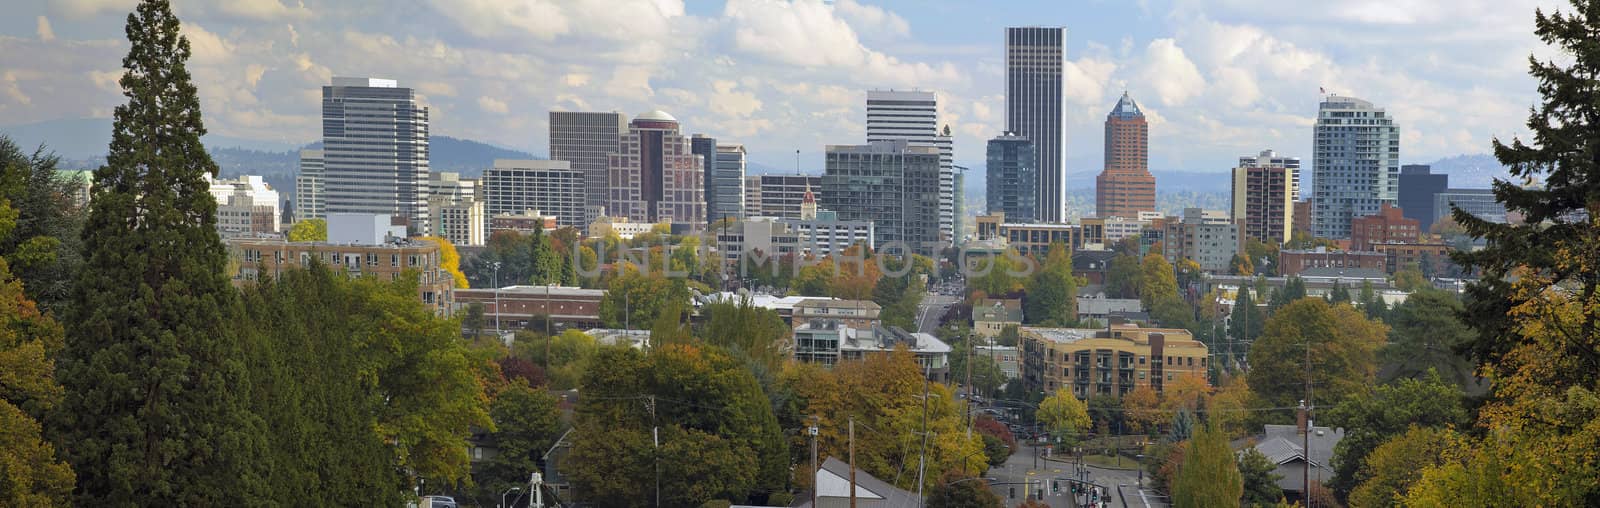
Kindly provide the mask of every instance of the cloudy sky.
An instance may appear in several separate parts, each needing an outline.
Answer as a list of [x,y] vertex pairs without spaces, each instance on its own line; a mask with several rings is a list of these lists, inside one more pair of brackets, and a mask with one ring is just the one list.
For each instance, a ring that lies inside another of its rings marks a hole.
[[[433,133],[484,141],[546,155],[548,110],[669,111],[689,130],[747,144],[753,160],[787,170],[800,149],[806,169],[819,167],[822,146],[863,141],[865,89],[921,88],[939,92],[943,120],[956,131],[956,160],[981,167],[984,141],[1003,128],[1003,27],[1026,25],[1065,26],[1068,30],[1069,171],[1097,171],[1101,163],[1101,122],[1123,89],[1130,92],[1150,118],[1152,170],[1224,171],[1242,154],[1269,148],[1310,159],[1310,129],[1321,87],[1386,106],[1402,125],[1402,159],[1420,163],[1455,154],[1485,152],[1491,137],[1517,135],[1536,94],[1526,71],[1528,54],[1552,56],[1531,33],[1534,7],[1552,8],[1552,0],[1348,0],[1344,1],[1216,0],[977,2],[950,0],[393,0],[173,0],[195,51],[190,65],[200,88],[208,127],[217,135],[298,144],[319,137],[320,87],[336,76],[388,77],[414,88],[432,109]],[[116,83],[126,45],[121,26],[134,0],[10,0],[0,23],[0,125],[107,116],[121,99]]]

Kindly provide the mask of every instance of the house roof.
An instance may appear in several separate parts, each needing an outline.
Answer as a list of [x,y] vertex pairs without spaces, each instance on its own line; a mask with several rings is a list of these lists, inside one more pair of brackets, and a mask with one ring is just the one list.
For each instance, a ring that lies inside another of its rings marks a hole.
[[1358,281],[1362,279],[1387,280],[1387,275],[1381,270],[1369,268],[1335,267],[1315,267],[1302,270],[1298,275],[1303,279],[1341,279],[1349,281]]
[[1109,269],[1109,263],[1119,254],[1113,250],[1102,250],[1098,251],[1090,250],[1081,250],[1074,252],[1072,256],[1073,270],[1078,272],[1087,271],[1105,271]]
[[[920,500],[914,493],[897,488],[857,468],[855,473],[857,506],[866,508],[913,507],[920,506]],[[848,464],[833,457],[828,457],[816,473],[817,498],[848,498],[850,494],[850,468]],[[793,506],[802,507],[811,507],[810,499],[806,499]]]
[[1300,481],[1307,455],[1304,451],[1303,442],[1308,442],[1310,449],[1310,465],[1315,470],[1310,473],[1315,478],[1331,479],[1334,473],[1331,464],[1335,446],[1345,436],[1344,428],[1313,427],[1309,438],[1300,435],[1296,425],[1264,425],[1262,439],[1254,448],[1279,467],[1273,471],[1283,477],[1278,484],[1284,489],[1298,492],[1302,487]]
[[974,322],[1011,322],[1020,323],[1023,318],[1023,313],[1020,300],[1012,299],[984,299],[973,307],[972,314]]

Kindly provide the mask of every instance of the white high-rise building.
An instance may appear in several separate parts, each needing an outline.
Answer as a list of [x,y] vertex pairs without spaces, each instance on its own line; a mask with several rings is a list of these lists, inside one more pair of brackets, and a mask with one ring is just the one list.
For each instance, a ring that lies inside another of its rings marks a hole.
[[1398,199],[1400,138],[1398,125],[1385,111],[1362,99],[1329,94],[1320,105],[1314,131],[1313,179],[1311,233],[1317,237],[1336,239],[1350,238],[1351,221],[1356,218],[1377,214],[1382,204],[1395,205]]
[[234,179],[213,179],[208,174],[209,190],[217,202],[217,218],[216,227],[220,235],[225,238],[278,233],[280,229],[279,193],[268,185],[260,175],[243,175]]
[[411,230],[428,233],[429,127],[429,108],[417,106],[413,89],[398,87],[396,80],[384,79],[334,77],[331,86],[323,87],[322,118],[324,149],[324,206],[327,213],[355,213],[396,215],[405,217]]
[[296,178],[296,194],[294,206],[294,217],[295,221],[325,218],[326,214],[324,198],[324,150],[301,150],[299,154],[299,173]]
[[1066,217],[1066,191],[1065,172],[1066,138],[1064,126],[1066,114],[1063,73],[1065,65],[1065,29],[1061,27],[1008,27],[1005,32],[1006,46],[1006,130],[1028,138],[1036,151],[1038,202],[1038,220],[1045,222],[1062,222]]
[[449,172],[432,173],[429,183],[429,214],[433,234],[446,239],[454,245],[477,246],[486,244],[488,231],[485,205],[478,180],[460,177],[459,173]]
[[495,159],[493,167],[484,173],[483,183],[486,199],[486,213],[491,222],[499,215],[516,215],[533,210],[540,211],[542,217],[554,217],[560,226],[584,227],[586,199],[586,172],[572,168],[570,162],[559,160],[525,160]]
[[747,167],[747,153],[743,144],[717,144],[715,159],[716,170],[712,173],[714,181],[711,186],[715,188],[715,203],[707,203],[712,207],[714,220],[745,217],[745,175]]
[[943,241],[950,242],[955,238],[955,185],[952,137],[940,131],[937,100],[933,91],[869,90],[867,96],[867,139],[869,143],[877,141],[906,140],[912,146],[936,146],[940,155],[939,188],[939,226]]

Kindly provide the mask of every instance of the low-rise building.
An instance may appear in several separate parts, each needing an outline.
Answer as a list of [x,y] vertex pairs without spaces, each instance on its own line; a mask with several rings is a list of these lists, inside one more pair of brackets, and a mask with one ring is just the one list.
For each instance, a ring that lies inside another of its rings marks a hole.
[[279,193],[257,175],[243,175],[233,179],[214,179],[207,176],[210,185],[209,190],[217,202],[216,217],[216,228],[222,237],[251,236],[276,233],[280,232],[281,216],[279,205]]
[[1094,297],[1077,297],[1077,305],[1078,317],[1079,321],[1094,320],[1104,322],[1113,316],[1126,318],[1133,317],[1142,312],[1142,302],[1138,299],[1129,299]]
[[1184,329],[1143,328],[1125,324],[1113,324],[1104,329],[1081,329],[1024,327],[1020,329],[1020,344],[1022,349],[1024,386],[1030,392],[1053,392],[1060,388],[1069,388],[1080,399],[1102,394],[1121,396],[1140,386],[1148,386],[1159,392],[1169,383],[1184,375],[1205,376],[1208,368],[1208,348]]
[[[377,243],[335,242],[290,242],[280,236],[266,237],[239,237],[226,239],[233,271],[230,276],[236,286],[265,277],[278,277],[284,270],[305,268],[320,263],[352,277],[370,276],[383,280],[397,280],[401,277],[414,274],[418,279],[419,299],[439,312],[448,313],[454,306],[454,278],[440,267],[440,246],[433,241],[396,238]],[[334,230],[330,222],[330,239]]]
[[[1264,431],[1253,447],[1277,467],[1272,472],[1279,477],[1277,485],[1287,495],[1304,499],[1304,479],[1308,478],[1316,482],[1326,482],[1334,477],[1335,471],[1331,462],[1334,457],[1335,446],[1345,437],[1345,428],[1316,427],[1308,422],[1303,425],[1264,425]],[[1311,424],[1310,436],[1302,429]],[[1305,444],[1310,444],[1308,454]],[[1307,471],[1308,464],[1311,470]]]
[[1279,256],[1278,271],[1281,276],[1298,275],[1309,269],[1316,268],[1361,268],[1385,271],[1387,260],[1385,254],[1369,251],[1328,250],[1324,246],[1309,250],[1281,250]]
[[[996,364],[1008,380],[1015,380],[1020,378],[1022,365],[1019,349],[1015,346],[989,345],[978,345],[973,347],[973,354],[977,356],[987,356]],[[964,373],[957,373],[957,375],[964,375]]]
[[1415,242],[1411,243],[1381,243],[1370,245],[1371,250],[1384,254],[1386,261],[1385,272],[1393,274],[1408,267],[1417,267],[1426,276],[1458,276],[1461,270],[1450,260],[1449,253],[1457,249],[1450,244],[1433,242]]
[[821,364],[830,368],[841,362],[865,359],[866,355],[891,353],[902,346],[912,353],[931,381],[949,382],[949,355],[953,348],[929,334],[906,331],[897,327],[887,327],[876,323],[864,328],[853,327],[840,319],[816,318],[795,321],[800,324],[794,330],[794,358],[800,362]]
[[454,308],[458,311],[472,304],[481,305],[486,322],[492,326],[497,323],[500,330],[524,328],[536,318],[548,317],[553,327],[587,329],[601,327],[599,312],[600,303],[606,290],[559,286],[535,285],[514,285],[496,289],[492,288],[461,289],[456,291]]
[[976,336],[991,340],[999,336],[1003,329],[1008,326],[1020,326],[1024,317],[1020,299],[985,299],[980,301],[972,307],[973,332]]
[[630,240],[636,235],[652,232],[656,225],[651,223],[637,222],[631,221],[627,217],[601,216],[588,226],[588,238],[603,238],[613,234],[621,239]]
[[549,232],[559,227],[559,222],[556,216],[546,214],[539,210],[523,210],[515,213],[501,213],[490,218],[489,229],[491,233],[499,231],[511,231],[521,234],[531,234],[536,228],[544,232]]
[[827,319],[838,320],[851,327],[859,329],[869,329],[880,323],[881,305],[869,300],[844,300],[828,298],[806,298],[793,304],[792,321],[797,325],[817,319]]
[[1369,216],[1356,218],[1351,221],[1351,250],[1360,251],[1369,250],[1371,245],[1381,243],[1416,243],[1421,232],[1418,221],[1404,216],[1402,210],[1385,203],[1380,205],[1379,213]]

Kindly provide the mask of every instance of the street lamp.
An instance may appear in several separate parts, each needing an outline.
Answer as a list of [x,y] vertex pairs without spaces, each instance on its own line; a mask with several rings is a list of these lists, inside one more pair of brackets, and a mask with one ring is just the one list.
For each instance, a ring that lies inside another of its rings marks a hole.
[[510,492],[517,491],[521,491],[521,488],[518,486],[514,486],[509,488],[509,489],[502,493],[502,501],[500,505],[503,508],[509,508],[509,506],[506,502],[505,498]]
[[492,264],[494,276],[493,284],[494,288],[495,317],[496,335],[497,340],[503,340],[503,332],[501,331],[500,318],[502,311],[499,300],[500,292],[500,285],[498,277],[498,271],[503,263],[497,261]]

